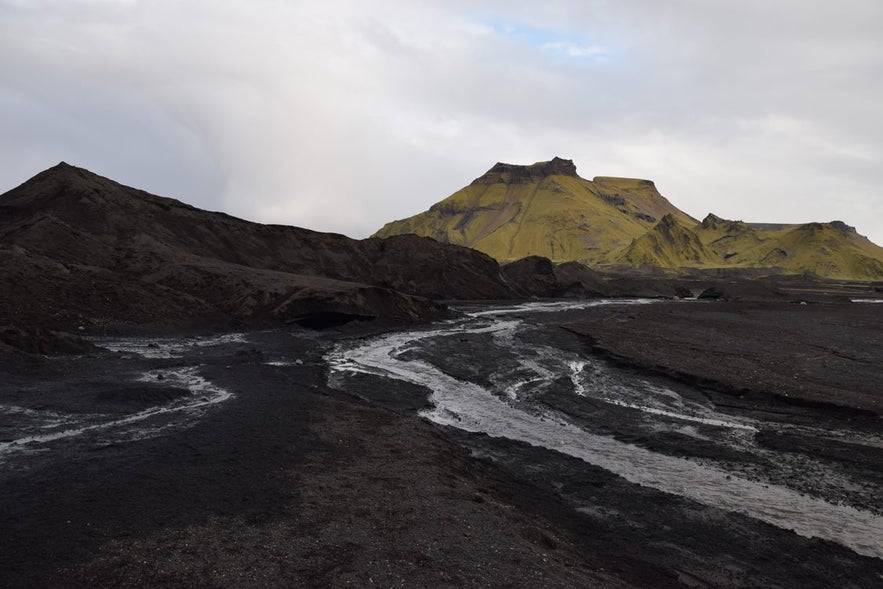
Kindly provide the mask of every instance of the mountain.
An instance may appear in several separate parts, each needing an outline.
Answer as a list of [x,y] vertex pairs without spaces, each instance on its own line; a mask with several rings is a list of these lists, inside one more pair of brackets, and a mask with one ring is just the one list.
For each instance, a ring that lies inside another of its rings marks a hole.
[[770,274],[813,274],[825,278],[870,281],[883,279],[883,249],[857,233],[855,229],[839,221],[799,225],[761,224],[725,220],[710,213],[701,223],[681,211],[660,194],[650,180],[603,177],[586,180],[578,176],[573,161],[558,158],[525,166],[499,163],[469,185],[417,215],[384,225],[375,235],[379,237],[412,234],[430,237],[443,243],[462,245],[482,251],[504,264],[532,256],[546,257],[554,263],[577,262],[597,268],[632,268],[644,271],[654,268],[680,272],[690,269],[754,269]]
[[679,223],[673,215],[667,214],[650,230],[634,240],[617,259],[622,262],[637,266],[645,265],[672,268],[685,266],[696,267],[718,266],[719,257],[705,246],[697,234]]
[[831,278],[878,280],[883,276],[883,249],[857,233],[854,227],[849,226],[842,222],[795,224],[751,224],[740,221],[729,221],[710,214],[694,229],[697,235],[727,266],[748,268],[753,267],[773,268],[784,273],[810,273]]
[[498,163],[469,185],[431,207],[428,211],[403,220],[388,223],[375,234],[380,237],[412,233],[433,238],[441,242],[467,246],[483,252],[503,263],[534,255],[548,258],[555,262],[575,261],[591,265],[616,262],[615,253],[628,246],[632,240],[648,231],[665,215],[671,215],[683,224],[694,225],[698,222],[676,208],[658,192],[652,181],[598,176],[591,181],[578,177],[573,161],[557,158],[527,166]]
[[52,329],[88,327],[263,325],[297,321],[319,327],[362,318],[398,323],[437,317],[445,308],[431,299],[500,299],[514,296],[494,260],[478,252],[414,236],[357,241],[338,234],[321,233],[299,228],[253,223],[219,213],[204,211],[172,199],[155,196],[61,162],[0,197],[0,324],[35,324]]

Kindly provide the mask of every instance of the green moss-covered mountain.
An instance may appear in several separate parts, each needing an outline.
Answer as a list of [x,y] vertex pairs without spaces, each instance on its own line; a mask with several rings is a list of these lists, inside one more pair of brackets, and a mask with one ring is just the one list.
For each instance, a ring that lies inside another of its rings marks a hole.
[[382,237],[410,233],[431,237],[439,241],[467,246],[484,252],[504,263],[533,255],[540,255],[555,261],[578,261],[591,264],[616,262],[614,254],[628,246],[634,238],[650,230],[665,215],[672,215],[682,224],[694,225],[698,222],[680,211],[659,194],[652,182],[645,180],[599,177],[591,181],[578,177],[573,161],[556,158],[550,161],[523,166],[498,163],[474,182],[420,214],[404,220],[389,223],[375,234]]
[[675,270],[685,268],[769,268],[771,272],[792,274],[810,272],[826,277],[865,280],[883,279],[883,250],[841,221],[795,225],[751,224],[708,215],[701,223],[678,209],[657,191],[652,181],[626,178],[596,177],[589,181],[578,176],[573,161],[558,158],[525,166],[499,163],[464,188],[413,217],[388,223],[375,234],[379,237],[413,233],[443,242],[472,247],[506,263],[529,256],[542,256],[556,262],[576,261],[592,266],[651,266]]
[[731,267],[767,267],[780,269],[784,273],[811,272],[823,277],[863,280],[878,280],[883,278],[883,249],[858,233],[855,228],[837,220],[827,223],[787,224],[750,224],[739,221],[727,221],[710,214],[693,230],[724,265]]

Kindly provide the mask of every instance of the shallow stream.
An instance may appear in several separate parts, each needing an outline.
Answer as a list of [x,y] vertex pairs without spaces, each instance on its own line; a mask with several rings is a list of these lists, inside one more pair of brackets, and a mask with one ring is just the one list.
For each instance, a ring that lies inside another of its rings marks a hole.
[[[754,442],[755,432],[780,425],[720,412],[699,393],[689,395],[613,369],[597,358],[525,341],[519,334],[530,327],[525,318],[532,314],[579,309],[591,305],[651,304],[647,300],[564,303],[532,303],[513,307],[471,310],[463,318],[438,325],[341,344],[328,354],[330,386],[347,389],[349,374],[369,374],[427,388],[433,406],[421,415],[438,424],[522,442],[570,455],[619,475],[629,482],[688,498],[699,503],[742,514],[801,534],[837,542],[863,555],[883,558],[883,518],[872,512],[810,496],[787,486],[747,478],[718,464],[660,453],[592,431],[592,425],[537,400],[543,390],[568,380],[571,394],[594,404],[607,404],[628,411],[628,418],[647,431],[671,430],[744,452],[763,453],[766,460],[776,460],[775,453],[759,449]],[[497,369],[488,360],[487,377],[470,379],[453,369],[442,351],[448,348],[458,359],[475,336],[481,336],[473,357],[476,363],[492,357],[516,358]],[[841,475],[831,471],[824,474],[836,480]],[[493,352],[488,348],[489,335]]]

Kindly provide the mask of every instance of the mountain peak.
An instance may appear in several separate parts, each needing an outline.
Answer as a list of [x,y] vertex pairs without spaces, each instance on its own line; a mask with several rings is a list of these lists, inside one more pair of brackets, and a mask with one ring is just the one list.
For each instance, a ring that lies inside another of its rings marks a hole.
[[721,231],[728,233],[742,232],[751,230],[749,225],[740,220],[736,221],[722,218],[710,212],[702,221],[699,225],[699,229],[704,230]]
[[842,221],[838,220],[833,220],[828,225],[833,228],[836,229],[845,235],[856,234],[857,232],[855,227],[849,225]]
[[560,158],[556,156],[552,160],[539,162],[529,165],[518,165],[498,162],[487,172],[474,182],[480,184],[491,184],[498,183],[517,184],[534,182],[553,175],[561,175],[578,177],[575,166],[572,160]]
[[729,221],[716,215],[712,213],[708,213],[701,223],[704,228],[713,228]]
[[797,226],[798,231],[809,234],[820,234],[826,232],[838,233],[846,236],[857,235],[856,229],[842,221],[837,220],[826,223],[812,222]]
[[703,266],[713,265],[717,261],[715,255],[709,251],[695,233],[680,223],[674,215],[669,213],[663,216],[655,226],[640,237],[634,239],[620,257],[620,261],[637,266],[650,265],[670,268],[674,267]]
[[109,179],[82,168],[74,166],[62,161],[27,180],[22,184],[0,196],[4,205],[48,210],[50,208],[80,207],[87,202],[82,200],[87,194],[89,203],[99,196],[117,195],[140,192],[134,189],[125,187]]
[[48,183],[57,184],[69,184],[74,183],[81,184],[85,181],[96,182],[109,182],[109,180],[98,175],[86,169],[74,166],[63,161],[37,174],[21,185],[28,186],[32,184],[36,184],[44,186]]
[[34,177],[49,176],[67,175],[74,174],[80,176],[97,176],[97,175],[85,169],[70,164],[64,161],[62,161],[57,164],[49,168],[38,174]]
[[111,208],[127,211],[123,215],[144,215],[144,210],[158,207],[165,210],[170,208],[197,209],[173,199],[152,195],[138,189],[127,186],[83,168],[62,162],[39,173],[12,190],[0,195],[0,203],[9,211],[16,209],[21,216],[27,211],[49,213],[65,218],[68,223],[75,225],[96,221]]

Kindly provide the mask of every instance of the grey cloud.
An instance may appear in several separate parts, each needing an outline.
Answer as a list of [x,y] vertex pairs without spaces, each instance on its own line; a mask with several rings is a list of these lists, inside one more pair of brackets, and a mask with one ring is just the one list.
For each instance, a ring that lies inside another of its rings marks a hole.
[[[145,189],[249,218],[366,236],[386,221],[416,213],[465,184],[498,160],[528,163],[558,155],[574,158],[582,175],[611,174],[652,177],[672,201],[697,217],[709,212],[752,220],[792,222],[841,218],[883,244],[883,195],[878,188],[883,151],[883,121],[877,115],[883,94],[883,42],[875,28],[883,16],[883,6],[871,1],[710,3],[696,0],[609,2],[410,2],[387,0],[363,5],[335,0],[318,3],[216,0],[90,0],[14,2],[0,0],[0,101],[0,186],[8,188],[61,158]],[[604,49],[604,61],[549,50],[536,31]],[[523,26],[533,34],[503,35],[493,24]]]

